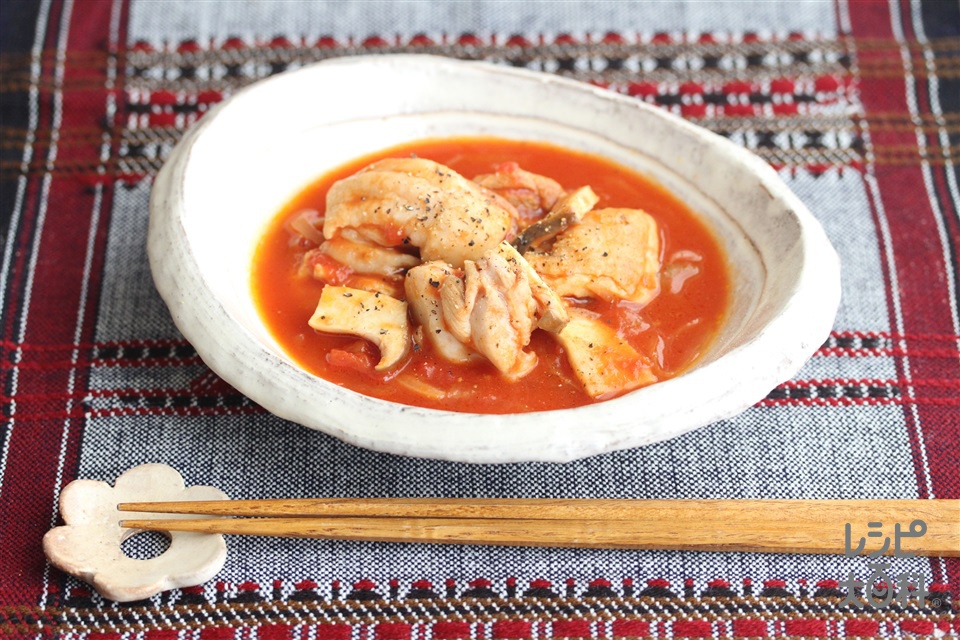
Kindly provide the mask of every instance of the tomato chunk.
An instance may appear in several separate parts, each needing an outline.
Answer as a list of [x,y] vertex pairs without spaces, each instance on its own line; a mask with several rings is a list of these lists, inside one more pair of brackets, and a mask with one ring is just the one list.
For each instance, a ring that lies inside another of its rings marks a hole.
[[326,361],[330,366],[343,369],[347,369],[372,376],[376,374],[375,367],[379,359],[375,348],[365,341],[356,341],[342,349],[338,348],[331,349],[326,355]]

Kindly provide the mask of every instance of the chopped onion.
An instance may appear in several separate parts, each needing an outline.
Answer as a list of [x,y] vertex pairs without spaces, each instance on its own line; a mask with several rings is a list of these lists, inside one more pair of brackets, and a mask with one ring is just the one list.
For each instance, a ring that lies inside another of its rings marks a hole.
[[701,270],[697,265],[683,262],[675,262],[666,266],[663,271],[663,278],[669,282],[669,289],[671,294],[679,294],[687,280],[699,274]]
[[448,394],[441,389],[412,376],[402,375],[395,379],[396,383],[413,392],[424,397],[436,400],[445,399]]
[[322,225],[323,219],[319,212],[313,209],[307,209],[297,214],[289,223],[290,228],[307,240],[318,245],[322,244],[325,238],[322,233],[317,227],[318,223]]

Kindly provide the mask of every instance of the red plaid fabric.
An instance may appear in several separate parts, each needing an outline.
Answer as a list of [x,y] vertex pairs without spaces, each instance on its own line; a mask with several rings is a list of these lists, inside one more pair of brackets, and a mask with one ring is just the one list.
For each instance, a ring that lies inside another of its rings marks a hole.
[[[78,476],[110,481],[136,463],[165,462],[181,470],[190,484],[214,484],[236,498],[384,495],[720,498],[960,498],[956,450],[960,442],[960,144],[960,8],[953,2],[910,0],[810,2],[386,3],[207,2],[130,0],[15,0],[0,8],[2,90],[0,320],[2,418],[0,434],[0,637],[317,638],[324,640],[378,640],[687,637],[902,637],[960,635],[958,559],[896,559],[889,572],[923,575],[929,596],[886,608],[856,607],[845,581],[872,575],[862,559],[781,555],[526,549],[231,539],[228,563],[217,580],[134,603],[115,604],[47,565],[40,546],[43,533],[58,522],[56,503],[61,487]],[[375,455],[268,415],[209,372],[173,326],[150,281],[144,251],[150,181],[183,131],[236,89],[275,73],[336,56],[422,52],[514,65],[578,78],[674,112],[749,148],[773,165],[822,222],[843,260],[844,293],[834,332],[803,371],[744,414],[666,443],[563,465],[465,465]]]

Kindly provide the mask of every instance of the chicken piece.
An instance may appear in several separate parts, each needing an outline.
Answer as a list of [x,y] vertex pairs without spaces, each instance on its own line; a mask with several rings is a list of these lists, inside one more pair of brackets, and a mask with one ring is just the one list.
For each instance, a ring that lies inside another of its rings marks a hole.
[[353,272],[385,276],[394,276],[419,263],[419,259],[415,256],[391,248],[387,248],[361,241],[354,241],[342,236],[337,236],[322,243],[318,250],[338,262],[349,267]]
[[554,208],[558,200],[566,194],[563,187],[553,179],[521,169],[517,162],[506,162],[497,166],[494,173],[478,175],[473,179],[476,183],[502,196],[517,209],[522,225],[529,224]]
[[570,319],[562,331],[554,336],[563,347],[574,373],[588,395],[596,399],[608,399],[637,388],[657,382],[649,361],[629,344],[618,336],[614,330],[587,311],[571,307],[568,311]]
[[568,320],[566,308],[559,295],[554,292],[531,266],[510,243],[503,242],[497,249],[496,253],[512,267],[518,269],[519,276],[525,278],[529,284],[533,298],[537,304],[535,315],[539,319],[537,325],[540,328],[552,333],[560,332]]
[[329,240],[350,231],[352,240],[368,242],[384,247],[414,246],[420,249],[420,256],[424,261],[441,260],[460,268],[467,259],[475,260],[515,233],[517,212],[507,201],[442,165],[426,159],[405,158],[382,160],[332,185],[327,195],[323,234]]
[[522,377],[531,371],[537,363],[537,355],[524,350],[534,329],[542,327],[555,332],[562,329],[568,318],[562,302],[510,244],[503,243],[495,250],[488,251],[479,261],[466,261],[463,278],[449,277],[440,284],[439,288],[443,318],[448,330],[462,343],[470,345],[489,360],[498,370],[512,378]]
[[569,228],[558,235],[549,253],[529,251],[523,256],[559,296],[579,297],[597,297],[613,301],[621,299],[645,305],[659,293],[660,245],[658,228],[653,218],[641,210],[611,208],[589,211],[580,223]]
[[318,331],[329,333],[354,335],[373,342],[379,348],[381,357],[375,368],[379,371],[391,368],[403,360],[409,354],[411,333],[407,318],[407,303],[383,294],[345,287],[326,285],[322,291],[317,308],[308,322],[309,326]]
[[512,378],[521,378],[537,365],[536,353],[524,351],[536,326],[536,304],[528,280],[519,267],[511,264],[498,254],[486,255],[477,262],[467,261],[464,267],[464,278],[447,278],[440,286],[441,303],[444,319],[450,332],[460,341],[471,346],[485,357],[501,372]]
[[305,253],[300,268],[301,274],[323,281],[326,285],[343,286],[373,292],[378,292],[398,299],[403,297],[403,270],[419,263],[419,259],[414,256],[392,249],[361,242],[355,242],[339,236],[331,240],[322,241],[321,246]]
[[531,334],[538,326],[553,331],[561,330],[568,318],[560,300],[509,243],[502,243],[497,249],[489,251],[478,261],[466,261],[462,273],[445,264],[437,262],[425,263],[407,272],[406,291],[415,319],[425,326],[425,334],[439,352],[454,361],[479,353],[486,357],[495,367],[510,378],[519,378],[526,374],[537,364],[536,354],[524,350],[529,343]]
[[458,271],[442,261],[432,261],[424,263],[409,270],[406,275],[404,286],[407,301],[414,319],[423,329],[424,337],[443,358],[454,363],[464,363],[481,357],[474,350],[459,340],[447,329],[441,305],[440,287],[449,277],[458,278]]
[[585,214],[591,210],[600,199],[588,185],[580,188],[558,200],[555,206],[545,217],[525,228],[511,243],[522,255],[529,247],[538,245],[555,236],[569,227],[580,222]]

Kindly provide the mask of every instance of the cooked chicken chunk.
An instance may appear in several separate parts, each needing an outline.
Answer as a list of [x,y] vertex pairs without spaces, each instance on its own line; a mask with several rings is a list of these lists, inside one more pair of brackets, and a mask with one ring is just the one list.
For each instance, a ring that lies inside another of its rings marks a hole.
[[553,331],[560,331],[568,319],[561,300],[551,291],[509,243],[503,243],[497,249],[489,251],[477,261],[466,260],[461,274],[446,264],[435,262],[426,263],[408,271],[405,290],[416,320],[424,325],[426,335],[439,352],[455,362],[472,353],[481,353],[500,371],[513,378],[523,377],[537,364],[536,354],[524,350],[529,343],[531,334],[538,326]]
[[558,200],[565,195],[563,187],[553,179],[521,169],[517,162],[504,162],[496,168],[494,173],[478,175],[473,179],[476,183],[501,195],[517,209],[522,223],[528,224],[553,209]]
[[[581,308],[567,307],[561,296],[647,303],[659,293],[660,239],[656,222],[643,211],[630,209],[592,210],[600,198],[587,186],[568,193],[554,180],[525,171],[512,161],[499,166],[495,173],[477,176],[476,183],[437,163],[417,158],[384,159],[335,184],[328,190],[322,242],[304,256],[301,270],[327,282],[309,325],[317,331],[357,336],[375,344],[381,352],[376,370],[399,369],[415,343],[454,363],[488,360],[507,380],[523,377],[537,366],[537,354],[529,349],[532,332],[539,328],[555,334],[584,390],[593,398],[604,399],[657,381],[651,362],[594,314]],[[309,213],[302,220],[310,226],[297,231],[306,237],[319,226],[319,214]],[[418,381],[418,393],[443,394],[448,392]]]
[[517,271],[518,277],[526,279],[536,304],[536,315],[538,319],[538,327],[552,333],[559,332],[568,320],[566,309],[559,295],[554,292],[531,266],[511,244],[504,242],[496,249],[496,255],[508,263],[510,268]]
[[459,278],[460,271],[441,261],[431,261],[410,269],[407,273],[404,283],[405,294],[414,320],[423,328],[424,337],[443,358],[456,363],[463,363],[480,357],[474,350],[459,340],[448,330],[445,322],[441,303],[440,288],[447,278]]
[[315,330],[327,333],[354,335],[373,342],[380,350],[381,359],[375,368],[380,371],[395,366],[407,356],[410,348],[410,330],[407,318],[407,303],[379,293],[345,287],[326,285],[323,290],[317,308],[307,324]]
[[568,309],[570,320],[556,338],[563,347],[573,371],[589,396],[598,399],[606,399],[657,381],[648,360],[623,339],[619,338],[614,330],[590,313],[579,309]]
[[411,246],[420,248],[420,256],[425,261],[442,260],[456,267],[462,267],[464,260],[476,259],[514,233],[517,212],[507,201],[442,165],[425,159],[408,158],[382,160],[332,185],[327,195],[323,234],[329,240],[352,230],[352,240],[359,240],[385,247]]
[[337,236],[322,243],[318,250],[336,261],[349,267],[354,271],[358,273],[386,276],[396,275],[409,268],[419,263],[419,259],[415,256],[396,250],[361,241],[354,241],[342,236]]
[[[375,293],[377,292],[400,299],[403,298],[403,278],[402,273],[393,273],[389,275],[381,275],[377,273],[365,273],[357,272],[353,268],[334,259],[331,255],[319,248],[308,251],[303,257],[300,268],[301,274],[323,281],[326,285],[343,286]],[[383,251],[392,251],[387,248]],[[390,268],[383,270],[389,272]]]
[[654,298],[659,291],[660,245],[657,225],[652,217],[640,210],[611,208],[590,211],[579,224],[570,227],[559,235],[548,253],[529,251],[524,255],[528,262],[558,295],[573,297],[597,297],[609,300],[622,299],[644,304]]

